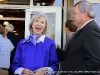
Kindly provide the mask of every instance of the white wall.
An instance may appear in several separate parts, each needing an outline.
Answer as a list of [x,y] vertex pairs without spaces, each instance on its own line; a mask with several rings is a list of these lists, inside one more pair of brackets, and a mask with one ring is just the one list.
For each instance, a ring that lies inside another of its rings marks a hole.
[[54,4],[52,5],[55,6],[62,6],[62,0],[55,0]]
[[100,4],[98,3],[94,4],[93,4],[95,11],[96,15],[95,20],[99,27],[100,27]]

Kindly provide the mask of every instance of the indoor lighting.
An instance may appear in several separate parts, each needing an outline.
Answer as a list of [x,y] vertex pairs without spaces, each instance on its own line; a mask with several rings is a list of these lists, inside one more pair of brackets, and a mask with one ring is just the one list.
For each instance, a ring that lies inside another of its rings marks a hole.
[[14,33],[16,35],[20,35],[18,33]]
[[5,0],[0,0],[0,1],[4,1]]
[[55,26],[53,22],[52,25],[53,26]]
[[43,2],[42,5],[45,6],[45,2]]
[[8,21],[4,21],[3,25],[8,25],[10,23]]
[[18,31],[13,31],[14,33]]
[[4,3],[4,0],[0,0],[0,4]]
[[40,6],[40,3],[37,3],[36,6]]
[[13,31],[13,33],[17,32],[18,31]]
[[3,15],[0,15],[0,17],[3,17]]

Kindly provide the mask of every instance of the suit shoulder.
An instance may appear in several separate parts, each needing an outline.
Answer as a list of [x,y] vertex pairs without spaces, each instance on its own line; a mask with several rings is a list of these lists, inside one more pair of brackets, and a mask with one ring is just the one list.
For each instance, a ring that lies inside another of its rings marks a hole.
[[87,27],[94,29],[95,28],[100,30],[100,29],[96,22],[94,21],[92,21],[88,23]]

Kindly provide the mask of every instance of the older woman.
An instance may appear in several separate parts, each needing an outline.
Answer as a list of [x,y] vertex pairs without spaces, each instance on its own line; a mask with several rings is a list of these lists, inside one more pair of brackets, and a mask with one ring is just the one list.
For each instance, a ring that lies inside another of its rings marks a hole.
[[50,75],[56,71],[58,70],[58,64],[59,64],[56,52],[56,49],[55,42],[51,39],[45,36],[44,33],[46,32],[47,26],[47,18],[46,14],[45,14],[41,12],[38,12],[34,14],[30,22],[29,26],[30,34],[31,32],[30,36],[20,41],[18,45],[16,53],[14,59],[13,63],[12,68],[14,72],[14,74],[20,74],[20,75],[22,74],[27,75],[25,74],[30,75],[46,75],[44,74]]

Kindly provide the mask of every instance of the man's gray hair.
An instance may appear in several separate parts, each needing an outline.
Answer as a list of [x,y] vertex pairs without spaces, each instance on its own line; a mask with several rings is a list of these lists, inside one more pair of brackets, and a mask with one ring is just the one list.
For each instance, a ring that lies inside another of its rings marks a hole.
[[15,27],[11,24],[8,24],[8,26],[7,24],[5,28],[9,31],[13,32],[14,28]]
[[85,1],[80,1],[73,6],[75,7],[76,5],[80,5],[79,6],[80,13],[81,12],[84,13],[82,12],[87,12],[89,17],[93,19],[95,18],[95,13],[94,8],[91,2]]

